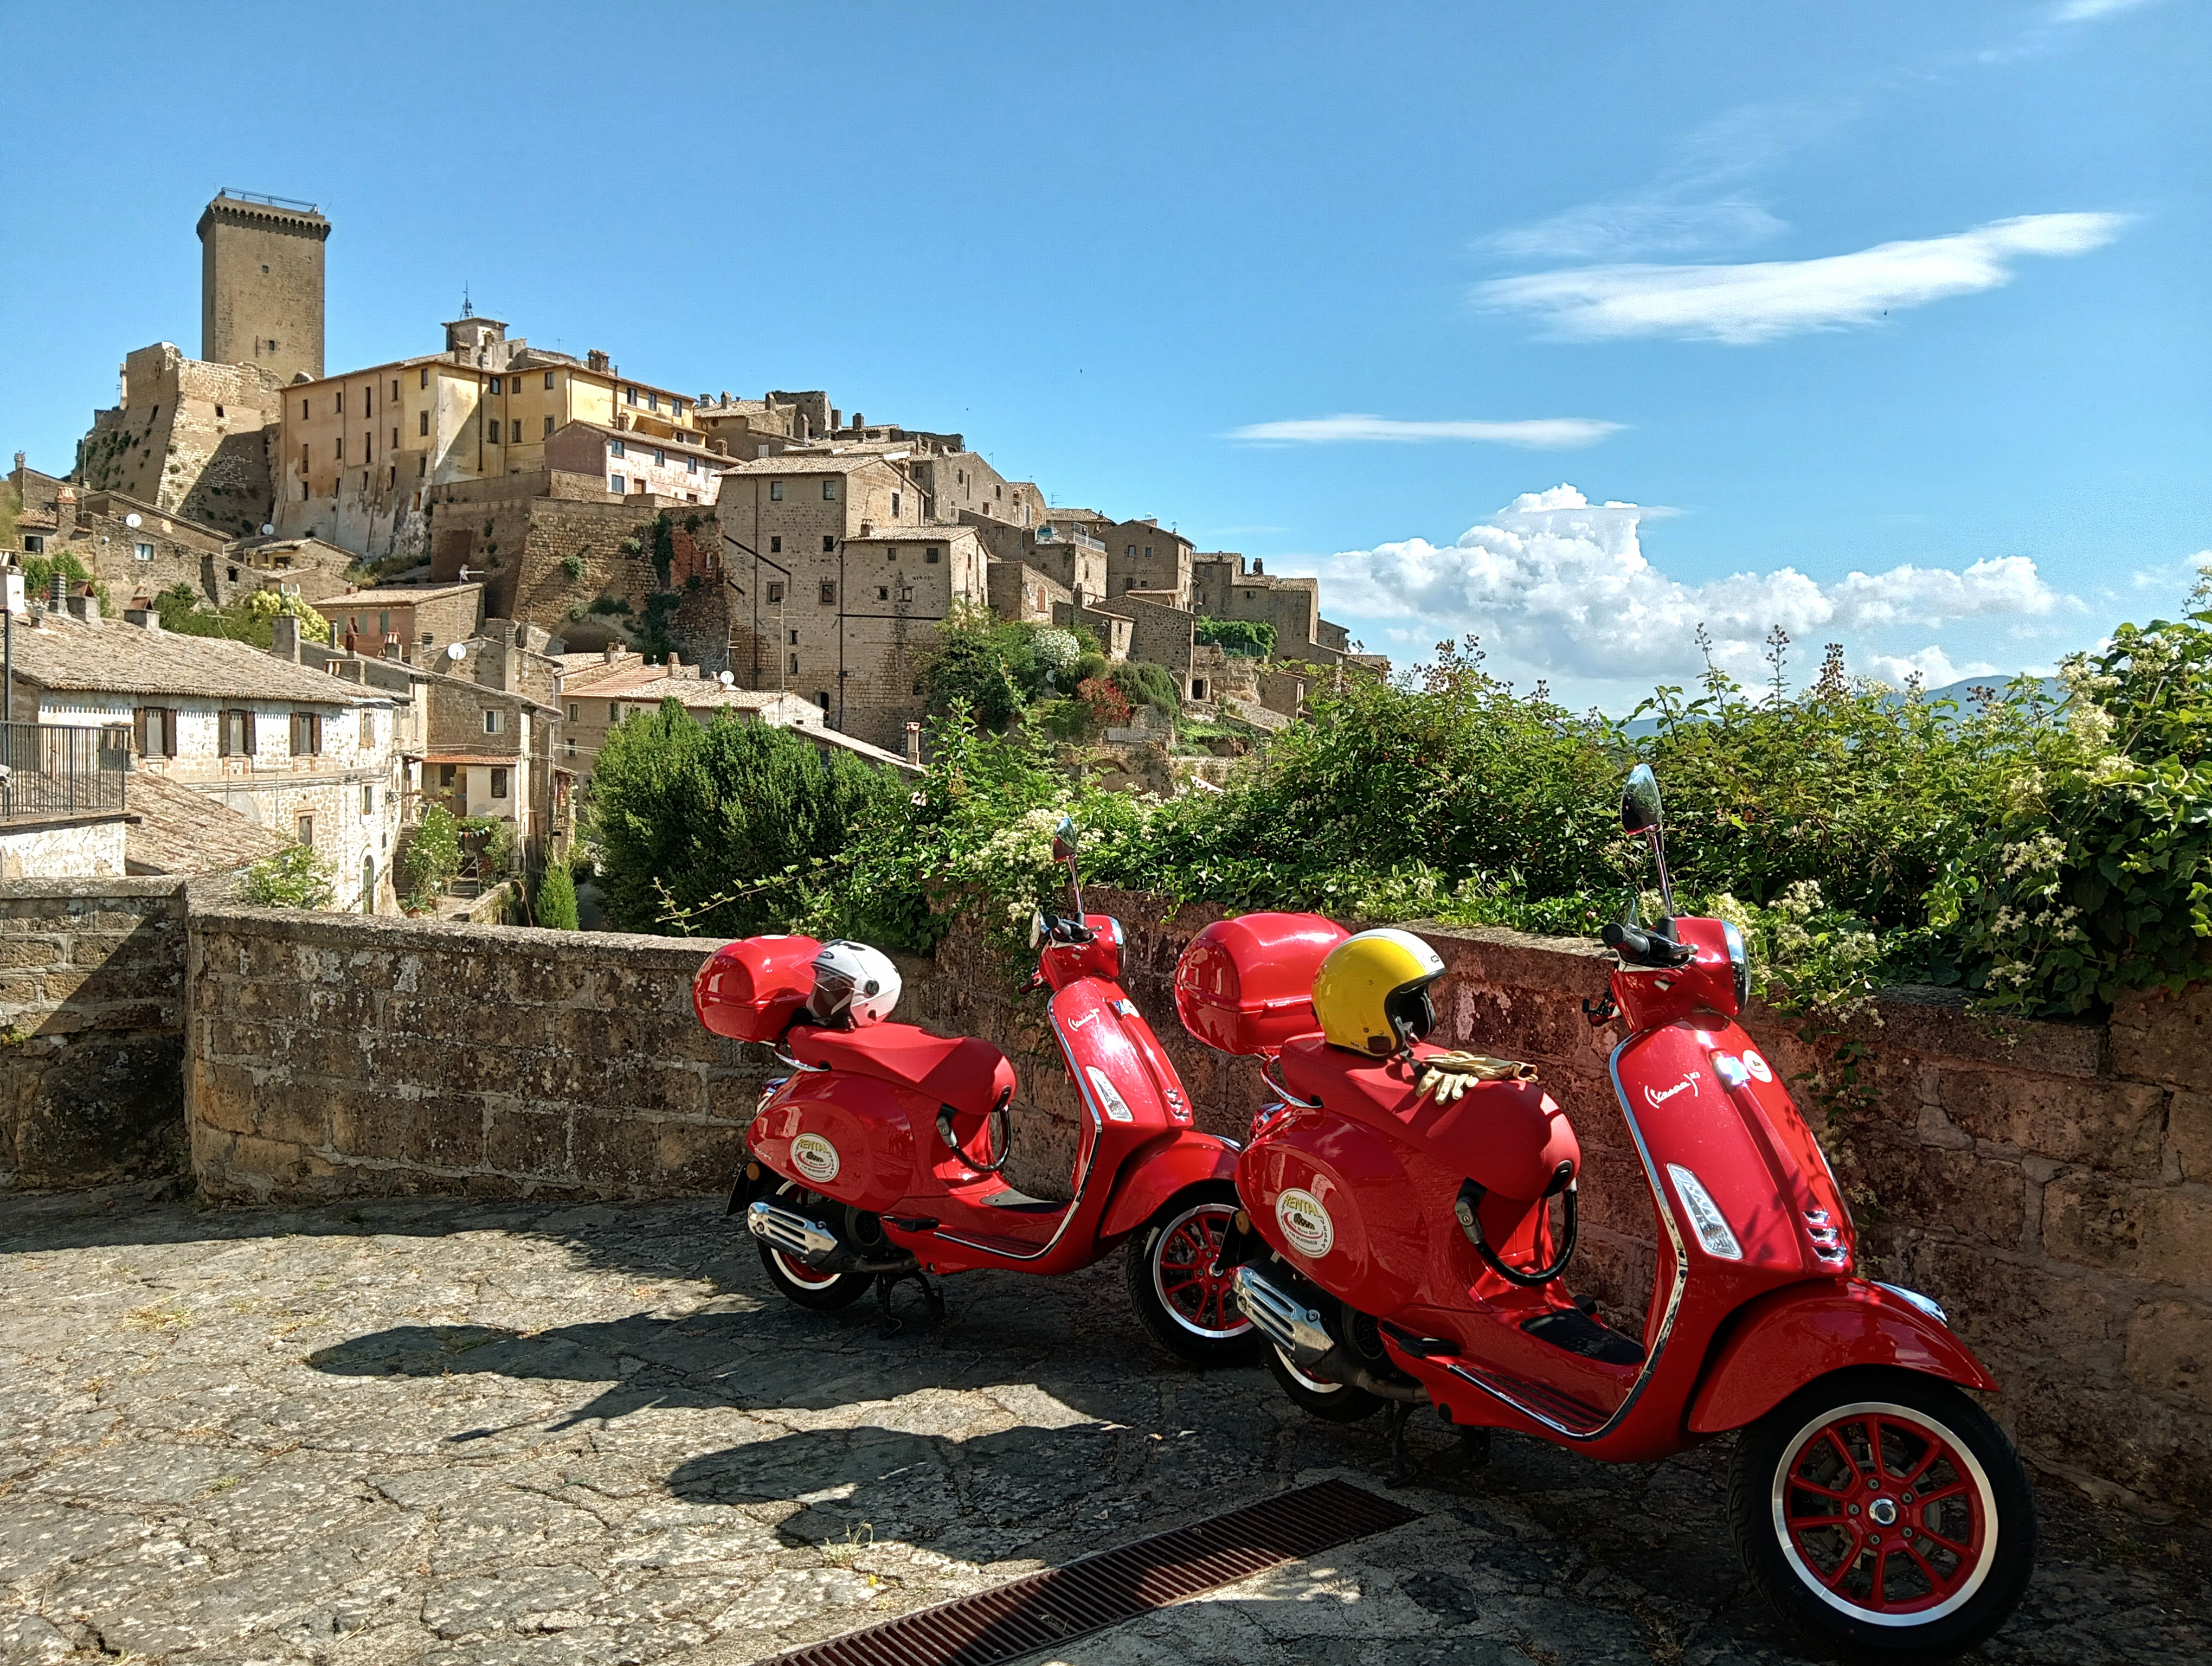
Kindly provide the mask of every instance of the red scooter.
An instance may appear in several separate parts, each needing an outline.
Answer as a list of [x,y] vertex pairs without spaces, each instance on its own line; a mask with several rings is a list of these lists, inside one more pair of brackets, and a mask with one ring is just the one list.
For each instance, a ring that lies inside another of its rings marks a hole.
[[1726,1432],[1739,1432],[1728,1493],[1735,1535],[1751,1577],[1777,1608],[1824,1644],[1869,1661],[1939,1658],[1994,1633],[2021,1599],[2038,1534],[2032,1492],[2007,1437],[1966,1392],[1997,1386],[1927,1297],[1855,1276],[1855,1225],[1827,1162],[1774,1069],[1735,1020],[1749,994],[1745,946],[1733,927],[1713,919],[1673,918],[1655,778],[1639,765],[1624,793],[1623,826],[1649,839],[1668,916],[1654,927],[1608,926],[1603,936],[1619,960],[1592,1024],[1623,1018],[1628,1033],[1611,1054],[1611,1077],[1653,1206],[1660,1267],[1641,1329],[1615,1329],[1563,1282],[1575,1241],[1579,1147],[1562,1111],[1532,1080],[1481,1081],[1450,1104],[1418,1090],[1437,1049],[1413,1044],[1378,1058],[1328,1044],[1293,998],[1343,933],[1314,916],[1248,915],[1202,932],[1177,970],[1177,1008],[1199,1039],[1280,1068],[1237,1174],[1242,1210],[1224,1254],[1241,1307],[1267,1335],[1270,1367],[1294,1402],[1322,1418],[1351,1421],[1388,1404],[1400,1467],[1407,1412],[1430,1402],[1479,1455],[1499,1428],[1616,1462],[1649,1462]]
[[983,1268],[1056,1275],[1089,1266],[1126,1244],[1127,1290],[1137,1316],[1157,1341],[1194,1365],[1241,1363],[1255,1357],[1261,1339],[1233,1303],[1218,1255],[1235,1209],[1235,1146],[1195,1129],[1190,1103],[1173,1065],[1119,982],[1123,932],[1115,919],[1084,913],[1072,822],[1063,817],[1053,850],[1067,866],[1074,911],[1065,919],[1037,914],[1031,932],[1040,964],[1025,993],[1049,988],[1048,1018],[1081,1104],[1070,1203],[1024,1197],[1005,1179],[1016,1074],[1000,1051],[978,1037],[946,1038],[898,1022],[836,1028],[813,1021],[808,1005],[818,942],[808,937],[748,938],[719,949],[694,979],[695,1008],[705,1026],[719,1035],[775,1045],[792,1073],[769,1083],[746,1135],[747,1159],[731,1191],[729,1213],[743,1213],[770,1280],[795,1304],[819,1310],[841,1310],[875,1287],[889,1331],[893,1287],[913,1279],[939,1318],[944,1304],[929,1277]]

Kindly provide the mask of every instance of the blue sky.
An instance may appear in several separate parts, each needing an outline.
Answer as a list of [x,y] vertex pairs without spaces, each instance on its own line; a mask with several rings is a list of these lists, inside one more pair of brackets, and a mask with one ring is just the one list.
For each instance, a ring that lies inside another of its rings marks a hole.
[[962,430],[1000,467],[1066,502],[1143,516],[1327,581],[1325,611],[1405,664],[1443,635],[1479,630],[1497,666],[1613,707],[1697,669],[1696,625],[1747,672],[1768,625],[1784,623],[1805,672],[1832,638],[1869,673],[2042,667],[2126,617],[2172,611],[2212,534],[2206,7],[2198,0],[1594,5],[988,5],[407,7],[19,7],[7,149],[15,230],[0,262],[0,447],[62,469],[128,349],[163,337],[198,350],[198,210],[218,185],[315,199],[331,216],[328,360],[333,368],[431,348],[462,295],[540,344],[608,349],[633,374],[696,391],[819,386],[875,420]]

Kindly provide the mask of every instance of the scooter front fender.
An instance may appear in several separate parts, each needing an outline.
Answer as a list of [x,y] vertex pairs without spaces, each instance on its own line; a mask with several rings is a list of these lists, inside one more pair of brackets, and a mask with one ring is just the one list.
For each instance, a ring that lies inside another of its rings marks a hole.
[[1238,1153],[1217,1137],[1188,1130],[1178,1130],[1162,1136],[1133,1151],[1124,1163],[1101,1219],[1097,1239],[1105,1244],[1134,1232],[1176,1195],[1192,1186],[1213,1181],[1232,1182]]
[[1999,1385],[1943,1321],[1887,1286],[1856,1280],[1822,1280],[1788,1285],[1749,1302],[1732,1317],[1711,1355],[1686,1421],[1691,1432],[1707,1434],[1742,1427],[1754,1421],[1805,1384],[1837,1370],[1861,1365],[1889,1365],[1935,1376],[1969,1389],[1993,1392]]

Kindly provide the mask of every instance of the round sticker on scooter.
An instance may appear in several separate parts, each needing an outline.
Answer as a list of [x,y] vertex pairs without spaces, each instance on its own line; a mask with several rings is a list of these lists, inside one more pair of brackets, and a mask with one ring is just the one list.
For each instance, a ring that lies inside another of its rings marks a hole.
[[814,1182],[829,1183],[836,1177],[842,1167],[840,1155],[833,1144],[817,1134],[801,1134],[793,1140],[790,1149],[791,1161],[801,1176]]
[[1293,1188],[1279,1195],[1275,1210],[1278,1224],[1291,1248],[1308,1258],[1317,1260],[1327,1256],[1334,1243],[1334,1223],[1326,1207],[1310,1192]]
[[1742,1065],[1752,1077],[1763,1083],[1771,1083],[1773,1079],[1773,1072],[1767,1061],[1756,1051],[1747,1049],[1741,1055]]

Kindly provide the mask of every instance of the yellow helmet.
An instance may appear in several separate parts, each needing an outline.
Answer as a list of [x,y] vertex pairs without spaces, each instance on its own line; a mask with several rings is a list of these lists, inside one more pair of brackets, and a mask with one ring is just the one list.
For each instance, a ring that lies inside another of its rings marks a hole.
[[1337,945],[1323,960],[1313,986],[1313,1003],[1326,1039],[1333,1044],[1376,1056],[1387,1056],[1409,1047],[1434,1026],[1435,1017],[1428,987],[1445,971],[1441,959],[1427,944],[1411,933],[1394,928],[1377,928],[1358,933]]

